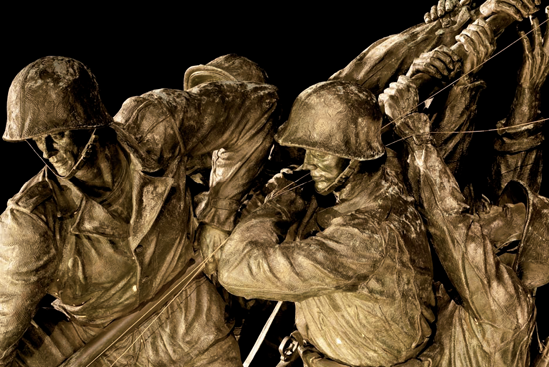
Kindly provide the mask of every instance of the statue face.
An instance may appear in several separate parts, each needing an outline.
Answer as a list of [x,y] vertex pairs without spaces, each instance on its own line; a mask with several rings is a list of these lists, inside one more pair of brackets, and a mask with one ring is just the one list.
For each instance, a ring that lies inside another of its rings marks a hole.
[[346,160],[337,156],[313,150],[307,150],[305,156],[303,167],[303,169],[310,171],[310,174],[315,183],[315,189],[319,192],[323,190],[334,182],[344,170],[345,166]]
[[51,163],[59,175],[64,176],[70,173],[71,170],[79,159],[80,155],[86,144],[90,135],[89,131],[83,130],[70,130],[33,138],[39,149],[43,152],[43,157]]

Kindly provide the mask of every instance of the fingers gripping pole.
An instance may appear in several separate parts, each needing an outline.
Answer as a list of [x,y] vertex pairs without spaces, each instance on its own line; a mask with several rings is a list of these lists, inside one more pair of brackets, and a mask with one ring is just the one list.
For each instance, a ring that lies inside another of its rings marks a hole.
[[[467,74],[462,75],[441,89],[431,94],[427,93],[425,86],[429,84],[433,86],[433,79],[426,74],[420,73],[411,78],[410,82],[416,86],[418,90],[423,87],[422,91],[424,95],[428,95],[428,97],[421,98],[422,102],[417,105],[413,110],[430,100],[440,93],[449,88],[461,79],[467,75]],[[477,68],[494,58],[498,56],[516,43],[520,41],[524,42],[524,38],[534,31],[534,28],[528,32],[520,35],[520,37],[486,60],[477,66]],[[409,112],[386,124],[381,129],[382,133],[389,130],[393,124],[397,123],[401,119],[413,112],[414,111],[409,111]],[[462,53],[465,52],[462,43],[457,43],[452,48],[453,50],[459,46],[462,50]],[[547,19],[543,22],[536,27],[538,28],[547,23],[549,19]],[[549,14],[549,7],[546,7],[545,11]],[[494,16],[489,19],[490,21]],[[546,32],[549,32],[548,28]]]
[[[491,31],[495,38],[499,37],[507,27],[513,23],[515,19],[509,15],[505,13],[498,13],[488,18],[486,22]],[[414,76],[411,81],[419,89],[417,90],[422,90],[422,87],[432,82],[432,78],[428,75],[423,73],[421,73]],[[469,55],[461,42],[458,42],[450,48],[465,62]]]

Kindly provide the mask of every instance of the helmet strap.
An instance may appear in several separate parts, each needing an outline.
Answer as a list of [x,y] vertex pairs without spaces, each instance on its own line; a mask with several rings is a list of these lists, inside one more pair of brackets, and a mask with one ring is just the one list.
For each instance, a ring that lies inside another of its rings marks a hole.
[[50,162],[46,161],[43,157],[27,139],[26,141],[32,149],[44,163],[53,174],[59,178],[65,179],[67,180],[73,178],[76,173],[82,168],[91,154],[94,145],[97,140],[96,129],[94,129],[87,143],[81,152],[79,158],[70,171],[67,175],[63,176],[58,174],[54,167],[52,167]]
[[358,170],[360,161],[352,159],[346,169],[338,176],[334,182],[325,188],[321,191],[316,191],[321,195],[327,195],[343,184]]

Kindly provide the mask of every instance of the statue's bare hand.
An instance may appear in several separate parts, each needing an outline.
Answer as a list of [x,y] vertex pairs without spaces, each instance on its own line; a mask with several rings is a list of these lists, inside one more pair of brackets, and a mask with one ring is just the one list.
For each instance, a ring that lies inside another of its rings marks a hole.
[[227,232],[212,226],[202,223],[198,229],[197,238],[198,249],[199,248],[206,263],[204,273],[211,278],[211,277],[217,270],[217,261],[215,256],[213,256],[207,261],[208,257],[213,254],[220,245],[227,239],[229,235]]
[[430,128],[429,121],[426,115],[419,114],[409,117],[412,112],[415,112],[418,100],[418,95],[416,87],[412,84],[409,78],[405,76],[400,76],[397,82],[391,84],[379,97],[380,104],[387,115],[393,119],[395,125],[394,130],[399,136],[406,139],[413,137],[413,141],[417,144],[422,144],[430,139]]
[[304,198],[312,194],[311,187],[306,184],[308,180],[302,172],[294,173],[289,170],[283,170],[282,172],[277,174],[270,179],[266,186],[270,189],[271,193],[265,198],[265,203],[271,202],[275,204],[280,208],[283,208],[287,215],[291,217],[297,215],[303,211],[306,206]]
[[519,75],[519,83],[520,87],[538,92],[541,87],[544,83],[549,72],[549,26],[546,26],[545,35],[543,36],[540,28],[538,18],[532,19],[533,37],[532,44],[523,31],[519,31],[523,46],[523,63]]
[[430,23],[442,18],[446,15],[451,13],[457,8],[469,4],[472,0],[439,0],[437,5],[433,5],[430,11],[425,14],[424,17],[425,23]]
[[452,79],[461,68],[461,59],[456,53],[449,48],[443,45],[442,45],[431,51],[424,53],[414,60],[407,74],[407,77],[411,78],[417,74],[424,73],[434,78],[441,79],[445,77]]
[[480,66],[490,57],[496,48],[495,38],[488,24],[482,19],[478,19],[473,23],[471,24],[458,35],[456,36],[456,40],[463,45],[467,53],[467,57],[463,61],[463,74],[467,74],[477,72],[480,70]]
[[417,89],[410,81],[409,77],[400,75],[397,82],[390,83],[389,88],[385,89],[383,93],[377,98],[382,111],[394,121],[398,120],[416,110],[419,102],[419,98]]
[[541,0],[487,0],[479,8],[483,18],[488,17],[496,13],[500,13],[502,12],[508,14],[519,21],[531,15],[537,10],[536,5],[541,5]]

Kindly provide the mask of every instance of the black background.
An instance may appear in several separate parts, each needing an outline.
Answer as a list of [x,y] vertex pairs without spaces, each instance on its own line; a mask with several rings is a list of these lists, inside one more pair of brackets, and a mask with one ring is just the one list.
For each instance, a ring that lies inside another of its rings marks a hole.
[[[287,112],[298,93],[311,85],[323,81],[345,66],[374,41],[422,22],[424,14],[436,0],[409,1],[306,3],[257,2],[252,4],[183,3],[179,6],[167,5],[162,2],[148,2],[146,6],[134,4],[121,6],[116,3],[101,7],[82,4],[68,6],[56,5],[31,6],[24,4],[13,6],[2,14],[2,53],[0,99],[6,101],[9,85],[17,73],[30,62],[47,55],[68,56],[84,62],[96,76],[100,86],[102,98],[109,112],[114,116],[126,98],[159,88],[182,88],[183,73],[189,66],[206,63],[219,56],[229,53],[237,53],[255,61],[267,71],[271,83],[278,86],[282,104]],[[488,88],[480,98],[481,111],[476,125],[493,127],[496,121],[505,117],[512,99],[522,47],[518,43],[485,66],[480,75],[488,82]],[[0,193],[0,210],[5,209],[5,204],[43,165],[25,143],[8,143],[1,141],[0,146],[2,189]],[[517,38],[513,25],[498,41],[499,50]],[[490,145],[487,134],[483,134],[481,148],[476,154],[484,155],[484,146]],[[470,169],[484,175],[483,171],[472,165]],[[0,120],[6,121],[4,108]]]
[[[81,3],[70,5],[43,4],[38,6],[25,3],[4,8],[1,17],[1,70],[0,99],[5,101],[11,81],[22,68],[38,58],[49,55],[59,55],[78,59],[91,68],[99,83],[103,101],[111,115],[115,115],[125,99],[158,88],[182,88],[184,72],[189,66],[206,63],[219,56],[230,53],[240,54],[256,62],[266,70],[272,83],[278,87],[282,106],[288,111],[295,97],[308,86],[325,80],[344,67],[369,45],[382,37],[399,32],[423,21],[423,15],[436,1],[363,1],[329,2],[257,2],[249,4],[226,3],[221,5],[204,1],[200,3],[181,2],[177,7],[160,1],[122,5],[113,1],[101,7]],[[516,44],[487,64],[479,74],[489,85],[480,97],[476,128],[493,128],[496,122],[507,115],[513,96],[522,55],[520,42]],[[26,143],[8,143],[0,141],[1,188],[0,193],[0,212],[4,210],[7,200],[19,191],[21,186],[42,168],[43,164]],[[491,133],[482,133],[474,136],[468,171],[472,178],[484,178],[488,173],[484,164],[491,150]],[[498,40],[498,49],[502,49],[517,38],[515,27],[511,26]],[[543,93],[542,112],[546,104],[548,93]],[[6,115],[3,108],[0,120],[5,121]],[[527,20],[522,26],[528,28]]]

